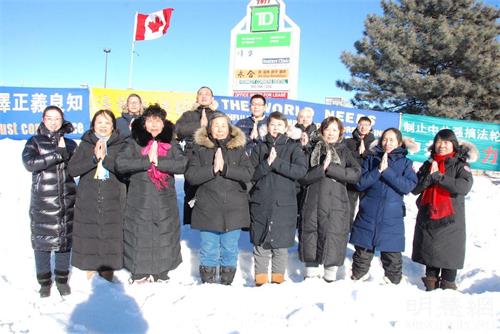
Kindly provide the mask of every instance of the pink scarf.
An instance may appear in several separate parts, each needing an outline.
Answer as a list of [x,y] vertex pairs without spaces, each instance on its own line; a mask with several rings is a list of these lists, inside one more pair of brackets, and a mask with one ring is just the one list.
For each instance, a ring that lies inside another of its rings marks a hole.
[[[167,173],[161,172],[156,165],[152,164],[151,165],[147,172],[150,179],[155,185],[158,190],[168,187],[167,179],[171,176]],[[166,156],[171,146],[169,143],[157,142],[158,146],[158,157],[162,157]],[[142,148],[141,153],[144,156],[148,154],[153,143],[151,139],[146,147]]]

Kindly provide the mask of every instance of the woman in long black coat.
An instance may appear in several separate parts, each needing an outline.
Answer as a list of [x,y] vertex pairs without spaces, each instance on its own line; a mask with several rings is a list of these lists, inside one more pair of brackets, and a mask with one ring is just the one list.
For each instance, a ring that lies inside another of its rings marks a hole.
[[124,142],[116,128],[116,120],[112,112],[108,110],[99,110],[93,117],[90,130],[85,133],[75,153],[71,159],[68,167],[70,175],[74,177],[80,177],[77,189],[77,194],[75,206],[73,236],[72,265],[82,270],[97,271],[99,275],[109,281],[113,281],[113,271],[123,268],[123,216],[126,195],[125,184],[121,182],[116,173],[115,166],[115,159]]
[[51,260],[51,253],[55,251],[55,279],[57,287],[61,295],[67,295],[71,292],[68,284],[70,255],[72,244],[73,210],[75,199],[75,182],[67,171],[68,162],[77,145],[73,140],[65,138],[66,134],[73,132],[73,125],[65,120],[62,110],[56,106],[49,106],[44,110],[41,123],[36,134],[28,140],[22,153],[22,157],[25,168],[32,173],[31,201],[29,214],[31,222],[31,240],[35,255],[36,272],[38,281],[41,286],[39,293],[41,297],[49,297],[52,281]]
[[201,239],[200,258],[200,275],[203,283],[214,283],[216,279],[216,269],[220,266],[220,284],[230,285],[234,278],[238,257],[238,242],[242,228],[248,228],[250,224],[248,197],[245,183],[250,182],[254,170],[249,158],[245,152],[245,134],[237,126],[232,126],[229,118],[222,113],[216,111],[210,118],[207,126],[197,130],[194,137],[195,144],[185,177],[193,185],[198,186],[191,222],[192,228],[200,230]]
[[309,169],[306,175],[299,182],[306,187],[302,211],[302,220],[300,224],[300,231],[299,254],[300,258],[306,265],[306,277],[321,276],[317,269],[318,265],[324,265],[324,281],[331,282],[335,280],[337,268],[343,265],[346,254],[350,224],[349,213],[349,200],[346,187],[347,184],[355,184],[359,179],[361,172],[361,168],[343,141],[343,125],[337,117],[329,117],[321,122],[319,139],[310,153]]
[[455,281],[458,269],[463,268],[465,256],[465,243],[466,237],[464,196],[471,190],[473,179],[467,160],[469,156],[469,150],[464,146],[460,145],[453,131],[448,129],[443,129],[436,134],[431,149],[431,158],[422,165],[417,175],[418,183],[412,193],[420,195],[417,200],[418,211],[414,234],[412,260],[426,266],[426,276],[422,278],[428,292],[439,287],[446,289],[457,289]]
[[169,279],[168,272],[176,268],[182,261],[180,250],[180,230],[174,174],[184,174],[187,160],[177,148],[173,141],[173,124],[166,119],[166,112],[158,105],[152,105],[147,108],[141,117],[132,123],[131,137],[123,149],[119,152],[115,162],[115,167],[118,173],[125,174],[130,174],[130,182],[127,196],[124,225],[124,267],[131,272],[131,282],[147,282],[151,276],[156,281],[165,281]]

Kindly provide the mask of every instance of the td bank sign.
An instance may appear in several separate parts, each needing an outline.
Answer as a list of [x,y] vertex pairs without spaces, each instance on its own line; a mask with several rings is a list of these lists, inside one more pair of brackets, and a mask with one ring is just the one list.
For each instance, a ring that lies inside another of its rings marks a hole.
[[251,9],[251,32],[278,31],[279,27],[279,6],[264,6],[260,7],[256,6]]
[[284,1],[278,0],[251,0],[247,6],[247,15],[231,30],[231,39],[229,69],[229,95],[238,96],[250,96],[258,93],[268,97],[293,99],[297,97],[297,86],[300,39],[300,29],[286,14],[286,9]]

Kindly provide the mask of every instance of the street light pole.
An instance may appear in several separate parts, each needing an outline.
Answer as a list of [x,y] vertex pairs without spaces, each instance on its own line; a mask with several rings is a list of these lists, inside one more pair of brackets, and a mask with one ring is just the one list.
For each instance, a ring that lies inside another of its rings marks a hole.
[[107,69],[108,59],[108,55],[111,51],[112,50],[108,48],[104,48],[103,50],[105,54],[105,69],[104,84],[104,88],[106,88],[107,80]]

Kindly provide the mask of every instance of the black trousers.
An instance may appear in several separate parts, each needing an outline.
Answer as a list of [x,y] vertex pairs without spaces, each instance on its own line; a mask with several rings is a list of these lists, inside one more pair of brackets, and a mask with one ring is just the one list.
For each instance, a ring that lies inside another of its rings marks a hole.
[[[381,260],[385,275],[392,283],[397,284],[401,281],[402,275],[402,257],[401,252],[381,252]],[[357,280],[368,273],[374,254],[374,250],[355,246],[355,252],[353,256],[352,274]]]
[[441,277],[444,280],[450,282],[455,282],[457,273],[457,269],[449,269],[441,268],[426,266],[426,276],[429,277],[433,277],[437,278]]

